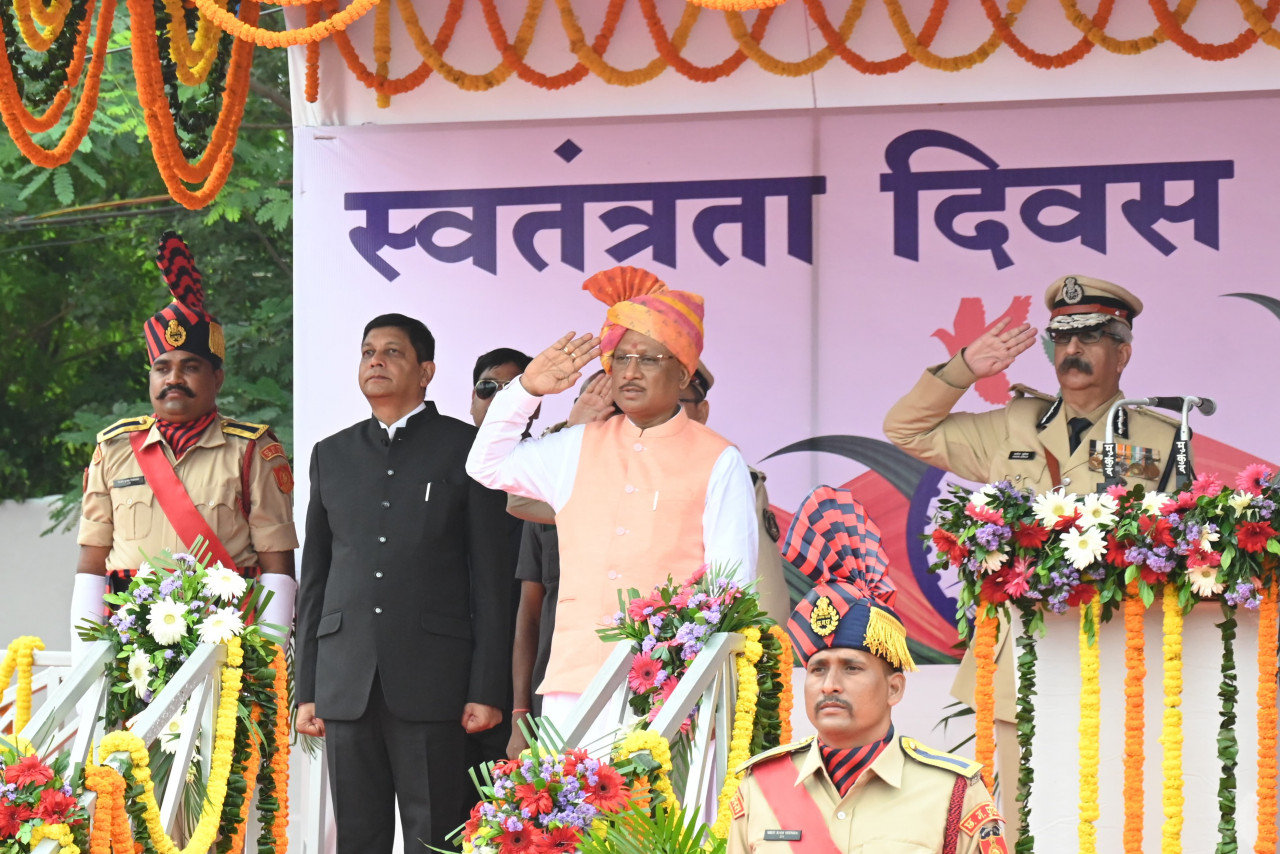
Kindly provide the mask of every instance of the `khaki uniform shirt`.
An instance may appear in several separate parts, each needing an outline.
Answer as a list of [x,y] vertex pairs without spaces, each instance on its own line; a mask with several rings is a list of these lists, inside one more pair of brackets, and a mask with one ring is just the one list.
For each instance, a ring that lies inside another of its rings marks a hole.
[[[221,418],[204,431],[196,444],[177,462],[150,417],[124,420],[102,432],[86,475],[78,544],[110,548],[106,570],[136,569],[148,557],[159,557],[166,549],[175,553],[192,544],[182,542],[166,518],[133,453],[128,435],[139,429],[148,429],[144,446],[159,442],[194,504],[240,568],[258,565],[258,552],[283,552],[298,548],[292,513],[293,480],[284,450],[264,426]],[[243,474],[246,454],[251,455],[247,479]],[[242,503],[246,479],[248,486],[247,502]]]
[[759,595],[760,609],[784,626],[791,613],[790,594],[785,580],[784,563],[778,543],[780,532],[777,519],[771,508],[765,484],[766,477],[763,472],[750,467],[754,487],[759,543],[759,553],[757,567],[756,591]]
[[[1124,397],[1123,391],[1091,413],[1076,413],[1051,397],[1017,386],[1014,391],[1022,394],[1004,407],[983,413],[952,413],[952,409],[976,379],[959,354],[949,362],[926,371],[914,388],[891,408],[884,422],[885,435],[896,445],[919,460],[983,484],[1007,479],[1016,488],[1045,492],[1054,486],[1046,455],[1051,453],[1059,463],[1061,485],[1070,493],[1088,494],[1104,481],[1100,456],[1106,433],[1106,417],[1112,404]],[[1122,430],[1116,430],[1117,470],[1132,485],[1143,484],[1149,491],[1158,489],[1170,464],[1170,453],[1180,423],[1146,409],[1135,406],[1124,411]],[[1015,720],[1014,646],[1003,624],[997,649],[996,718],[1011,722]],[[953,689],[953,695],[973,706],[974,662],[967,652]],[[1070,452],[1068,420],[1081,415],[1092,422],[1074,453]],[[1171,472],[1165,488],[1171,492],[1174,486]]]
[[[811,739],[755,758],[753,764],[770,755],[789,750],[798,775],[798,782],[820,811],[837,850],[849,854],[935,854],[942,851],[951,797],[958,774],[970,777],[960,816],[974,818],[959,831],[957,854],[1005,854],[1003,827],[980,776],[980,767],[971,761],[916,746],[913,740],[898,736],[864,772],[842,799],[823,765],[817,740]],[[805,836],[821,829],[802,827],[794,816],[775,814],[750,770],[729,806],[732,816],[728,840],[728,854],[791,854],[791,841],[766,839],[767,831],[798,830]],[[925,764],[929,757],[946,757],[937,764]]]

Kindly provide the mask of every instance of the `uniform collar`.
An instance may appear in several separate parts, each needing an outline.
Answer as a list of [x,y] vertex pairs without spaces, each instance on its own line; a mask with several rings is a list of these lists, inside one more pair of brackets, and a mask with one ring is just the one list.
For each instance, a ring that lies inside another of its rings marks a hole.
[[[1078,412],[1064,402],[1060,394],[1037,423],[1037,430],[1043,432],[1060,419],[1064,425],[1071,419],[1077,417],[1084,417],[1096,426],[1101,422],[1115,402],[1124,398],[1124,390],[1119,390],[1113,397],[1091,412],[1087,413]],[[1128,438],[1128,412],[1123,408],[1116,411],[1114,426],[1114,434],[1120,438]]]
[[666,438],[674,436],[681,432],[689,425],[690,421],[682,406],[677,405],[675,415],[663,423],[643,429],[634,424],[630,419],[624,415],[621,427],[622,435],[627,438]]
[[[194,447],[216,447],[226,444],[226,439],[222,429],[223,417],[217,416],[200,436]],[[153,422],[143,443],[143,447],[158,443],[165,443],[156,423]],[[164,447],[168,447],[167,442]]]
[[[872,773],[895,788],[901,788],[903,769],[905,762],[905,755],[900,746],[901,735],[895,735],[894,739],[890,742],[876,759],[862,772],[862,779]],[[818,739],[814,738],[799,766],[797,776],[797,785],[801,784],[811,776],[818,776],[836,793],[836,789],[825,768]],[[862,787],[856,783],[850,794]]]

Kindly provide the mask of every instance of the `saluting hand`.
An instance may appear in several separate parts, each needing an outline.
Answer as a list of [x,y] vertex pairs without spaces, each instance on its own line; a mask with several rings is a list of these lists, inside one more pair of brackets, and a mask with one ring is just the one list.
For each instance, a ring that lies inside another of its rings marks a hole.
[[573,405],[567,419],[567,425],[572,426],[606,420],[615,413],[611,378],[606,374],[600,374],[589,381]]
[[525,370],[520,381],[526,391],[535,396],[558,393],[573,386],[581,376],[581,369],[599,355],[599,338],[590,334],[577,337],[571,331],[533,359]]
[[1018,355],[1025,351],[1036,342],[1037,330],[1025,323],[1006,331],[1010,318],[1003,318],[986,331],[962,351],[963,359],[975,376],[980,379],[996,375],[1010,366]]

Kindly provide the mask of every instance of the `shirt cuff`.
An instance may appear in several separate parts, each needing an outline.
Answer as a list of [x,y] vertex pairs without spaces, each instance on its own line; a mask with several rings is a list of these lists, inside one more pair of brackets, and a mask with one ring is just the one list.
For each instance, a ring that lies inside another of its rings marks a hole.
[[251,528],[251,542],[255,552],[284,552],[298,549],[298,544],[295,528],[293,522],[288,522],[274,525]]
[[977,378],[963,358],[963,350],[954,356],[951,360],[944,364],[931,369],[931,373],[943,382],[956,389],[966,389],[975,383]]
[[82,546],[109,547],[113,546],[113,524],[95,521],[82,517],[76,543]]

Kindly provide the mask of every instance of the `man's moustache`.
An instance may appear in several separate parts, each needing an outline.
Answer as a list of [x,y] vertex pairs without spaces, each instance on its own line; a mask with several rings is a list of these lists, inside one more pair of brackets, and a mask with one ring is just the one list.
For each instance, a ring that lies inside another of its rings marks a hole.
[[191,398],[195,397],[194,393],[186,386],[176,385],[171,386],[166,386],[159,395],[160,400],[166,398],[170,392],[179,392]]
[[837,706],[851,712],[852,708],[851,704],[847,701],[835,698],[830,698],[819,701],[815,705],[815,712],[820,711],[825,707],[830,706]]
[[1081,357],[1077,356],[1069,356],[1064,358],[1059,367],[1059,371],[1063,372],[1074,369],[1082,373],[1091,375],[1093,373],[1092,366]]

